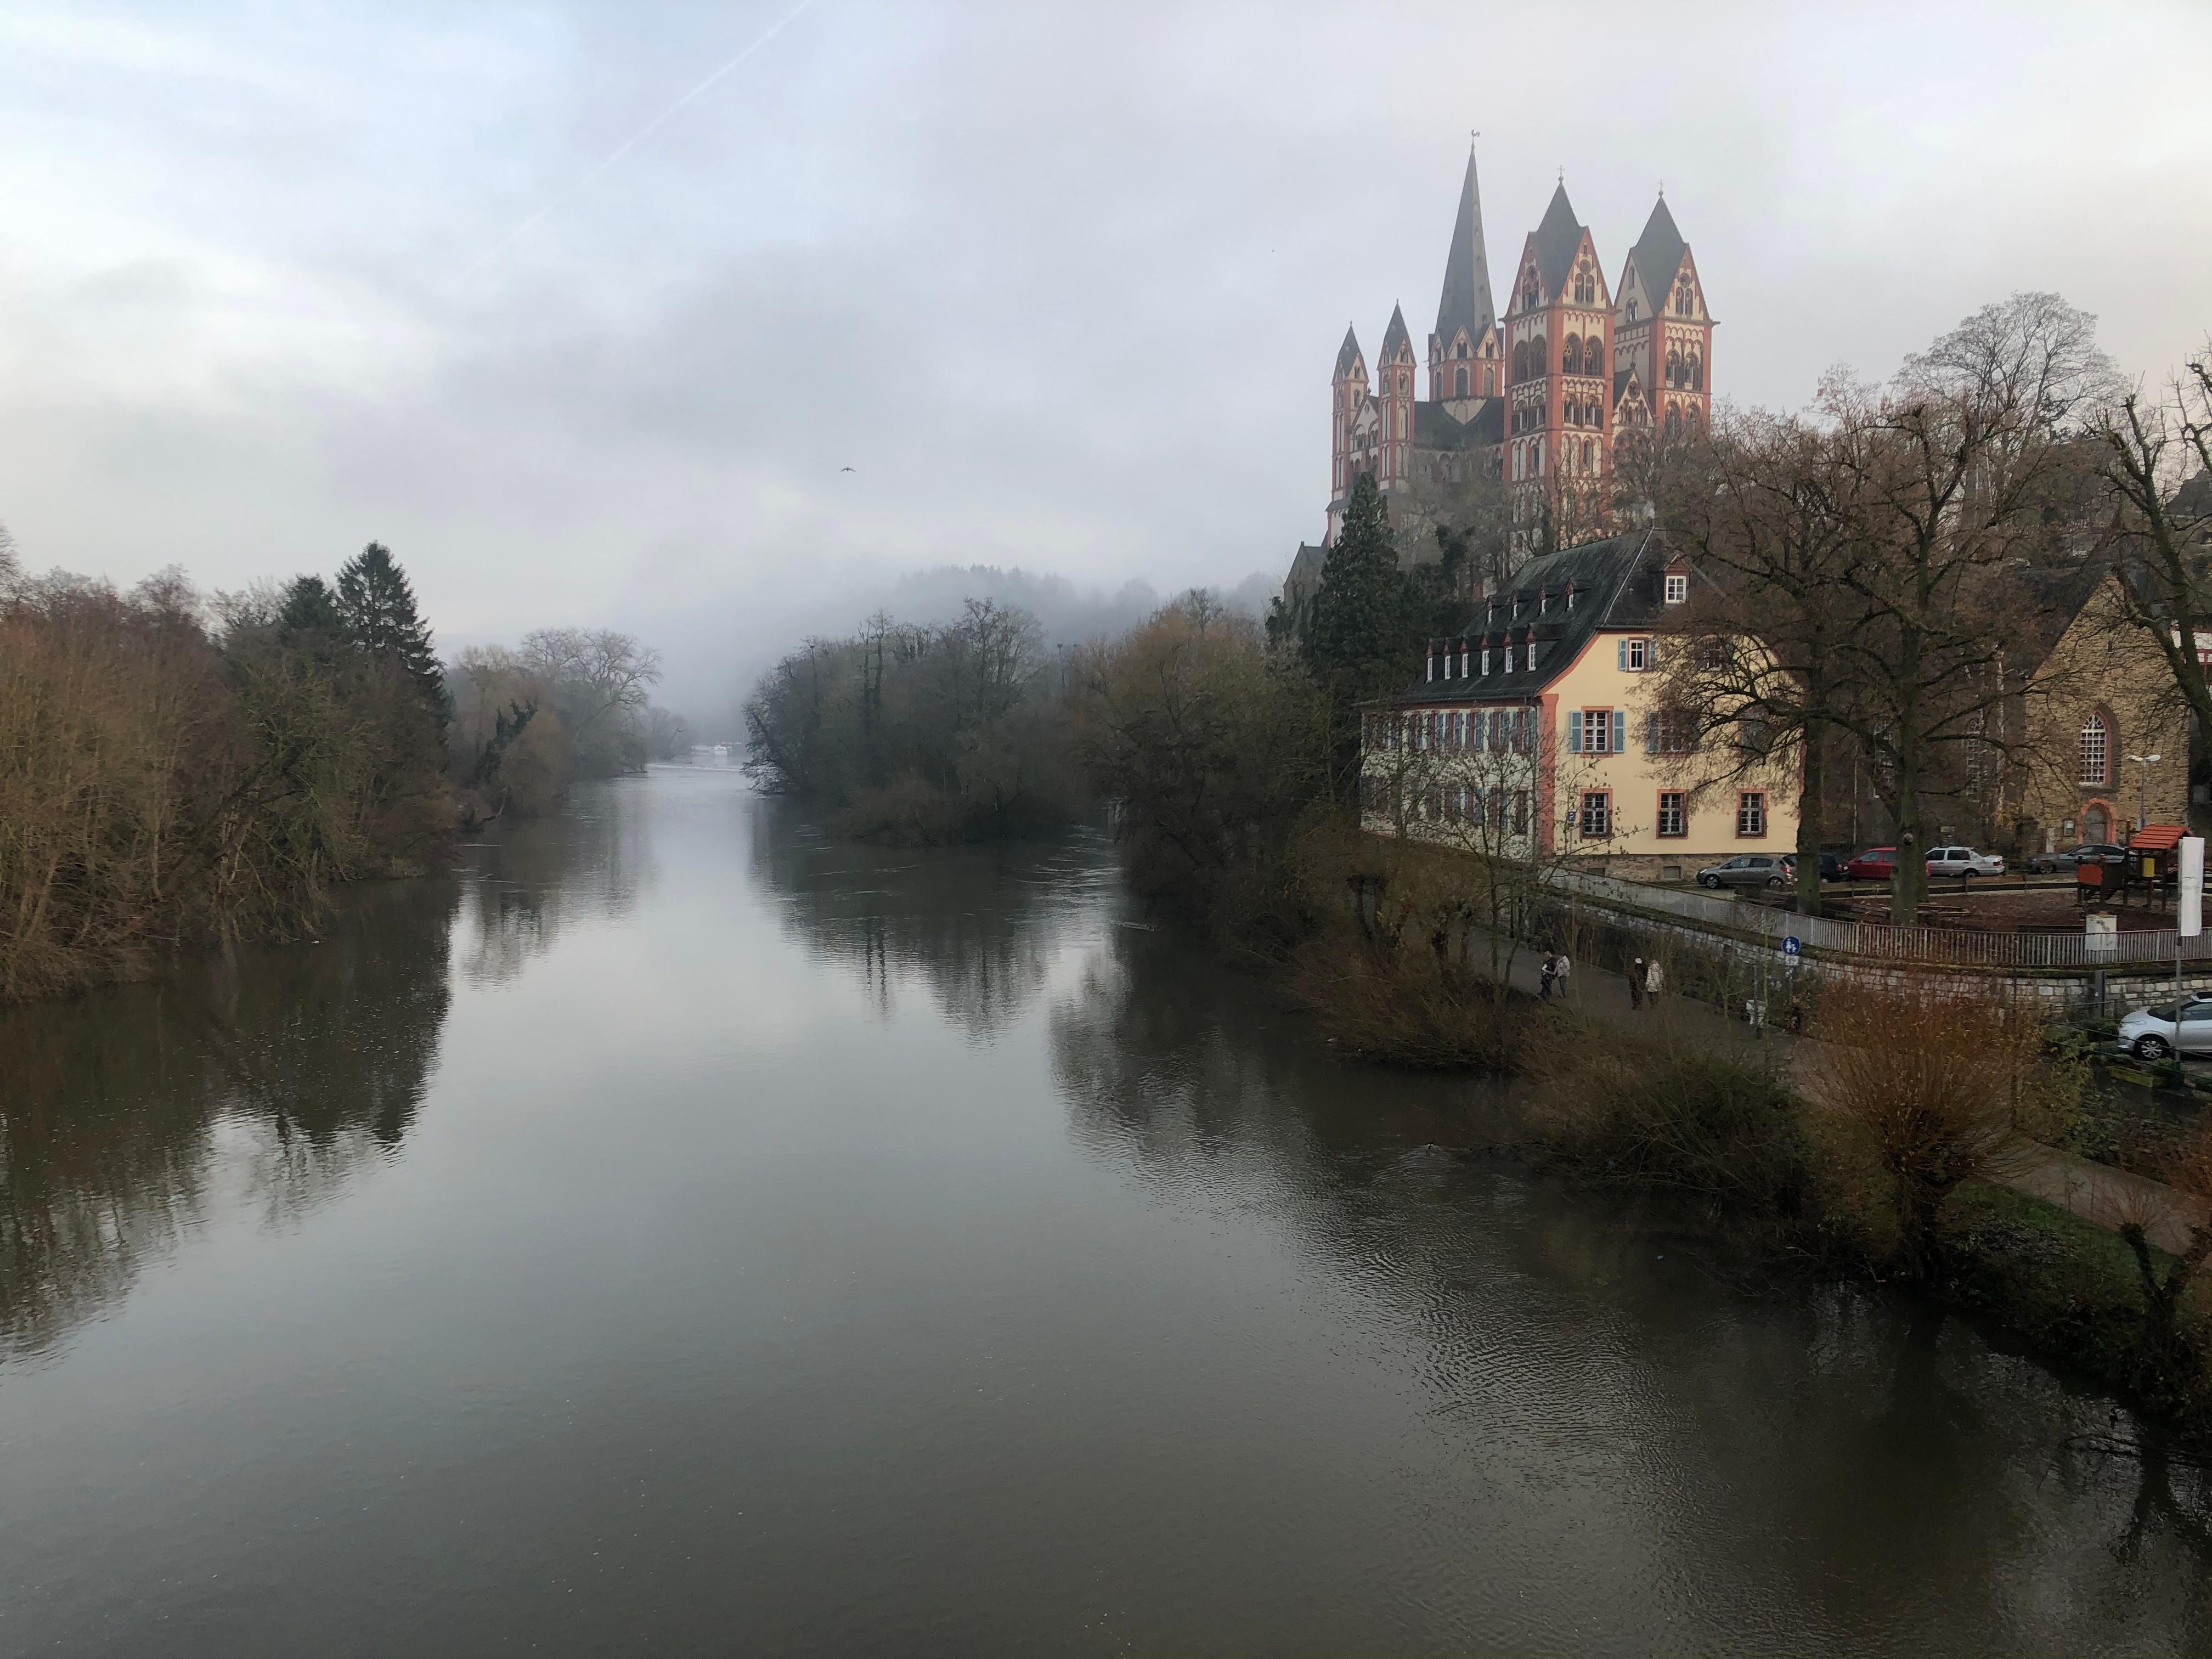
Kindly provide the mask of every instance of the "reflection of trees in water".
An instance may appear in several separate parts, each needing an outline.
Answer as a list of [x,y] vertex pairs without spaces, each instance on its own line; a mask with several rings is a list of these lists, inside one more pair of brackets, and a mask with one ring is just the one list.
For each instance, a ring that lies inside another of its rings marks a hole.
[[784,803],[763,802],[751,842],[750,868],[756,884],[786,899],[786,927],[816,955],[858,970],[880,1018],[890,1017],[899,981],[919,975],[948,1019],[977,1038],[993,1036],[1014,1022],[1043,988],[1055,943],[1068,920],[1115,878],[1109,854],[1093,838],[920,851],[878,848],[827,838]]
[[468,925],[462,933],[461,971],[472,986],[508,983],[555,944],[563,922],[582,914],[622,916],[654,884],[659,873],[652,855],[644,779],[623,779],[578,787],[569,809],[545,818],[498,828],[477,848],[464,878]]
[[[1094,1155],[1200,1211],[1266,1216],[1326,1282],[1351,1289],[1343,1304],[1316,1296],[1313,1318],[1375,1320],[1408,1346],[1438,1423],[1441,1444],[1472,1455],[1486,1478],[1600,1489],[1728,1607],[1733,1583],[1762,1585],[1834,1630],[1894,1626],[1899,1595],[1940,1594],[1954,1632],[2033,1628],[2044,1603],[2021,1587],[2039,1584],[2077,1613],[2051,1627],[2111,1633],[2116,1648],[2148,1651],[2197,1621],[2212,1540],[2203,1472],[2167,1457],[2120,1458],[2061,1450],[2069,1435],[2121,1415],[2110,1401],[2073,1389],[1937,1304],[1852,1285],[1767,1279],[1753,1288],[1706,1218],[1667,1200],[1565,1188],[1514,1164],[1457,1158],[1428,1143],[1479,1144],[1504,1127],[1504,1103],[1468,1084],[1330,1061],[1260,992],[1160,936],[1121,931],[1092,953],[1080,984],[1051,1011],[1052,1061],[1074,1138]],[[1809,1534],[1832,1541],[1834,1553],[1789,1545]]]
[[380,884],[353,893],[318,945],[242,952],[231,963],[187,963],[161,981],[0,1011],[0,1352],[40,1349],[125,1290],[142,1264],[168,1249],[180,1229],[212,1210],[233,1181],[274,1220],[297,1214],[337,1189],[368,1156],[397,1146],[420,1107],[448,1006],[447,941],[456,895],[449,880]]

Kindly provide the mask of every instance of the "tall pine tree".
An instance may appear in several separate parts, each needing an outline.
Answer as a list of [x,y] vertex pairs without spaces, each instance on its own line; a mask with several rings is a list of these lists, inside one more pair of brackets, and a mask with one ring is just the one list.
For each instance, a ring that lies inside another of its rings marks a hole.
[[1331,731],[1332,794],[1346,799],[1358,775],[1358,703],[1401,689],[1420,658],[1427,610],[1419,587],[1401,570],[1383,500],[1372,474],[1362,474],[1355,482],[1340,529],[1327,556],[1300,639],[1301,659],[1327,697]]
[[429,630],[420,618],[410,584],[387,547],[374,542],[339,568],[337,579],[337,606],[348,636],[362,648],[393,658],[403,666],[443,720],[446,708],[445,687]]

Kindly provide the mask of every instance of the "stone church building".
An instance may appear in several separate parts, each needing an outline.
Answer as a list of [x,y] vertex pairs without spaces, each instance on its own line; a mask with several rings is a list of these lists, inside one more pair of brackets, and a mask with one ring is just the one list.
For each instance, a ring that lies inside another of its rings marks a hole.
[[1612,468],[1616,443],[1641,427],[1679,433],[1705,422],[1711,404],[1713,322],[1692,252],[1662,196],[1610,288],[1591,231],[1578,220],[1562,181],[1508,276],[1503,314],[1495,308],[1474,155],[1470,152],[1449,244],[1437,317],[1426,346],[1426,398],[1416,395],[1422,365],[1401,308],[1394,308],[1372,368],[1350,326],[1337,356],[1331,383],[1331,491],[1322,544],[1301,546],[1285,586],[1291,601],[1311,592],[1357,477],[1370,472],[1398,520],[1405,497],[1424,485],[1447,488],[1480,468],[1510,484],[1516,517],[1530,520],[1563,490],[1595,495]]

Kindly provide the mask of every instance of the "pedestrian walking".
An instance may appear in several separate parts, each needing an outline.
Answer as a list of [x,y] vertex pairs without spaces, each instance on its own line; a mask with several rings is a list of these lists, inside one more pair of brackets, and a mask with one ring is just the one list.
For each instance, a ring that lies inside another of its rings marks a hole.
[[1569,977],[1571,966],[1571,958],[1563,951],[1557,956],[1555,971],[1555,982],[1558,994],[1561,999],[1565,1000],[1569,990]]
[[1540,1000],[1548,1001],[1553,996],[1557,973],[1557,957],[1547,951],[1542,961],[1540,975]]
[[1644,987],[1647,1004],[1656,1007],[1663,983],[1663,976],[1660,961],[1654,957],[1648,963],[1645,969]]
[[1647,964],[1644,957],[1634,957],[1626,975],[1632,1008],[1640,1010],[1644,1005],[1646,981]]

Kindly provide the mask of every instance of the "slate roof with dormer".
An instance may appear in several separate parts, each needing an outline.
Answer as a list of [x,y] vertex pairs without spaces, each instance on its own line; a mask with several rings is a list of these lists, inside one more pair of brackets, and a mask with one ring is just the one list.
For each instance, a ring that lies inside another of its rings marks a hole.
[[1656,307],[1662,303],[1681,264],[1686,246],[1662,195],[1658,200],[1638,240],[1632,250],[1632,256]]
[[[1590,641],[1600,633],[1655,628],[1664,607],[1662,575],[1673,556],[1650,529],[1638,531],[1562,550],[1530,561],[1487,600],[1464,633],[1450,636],[1453,647],[1464,637],[1474,657],[1488,643],[1500,672],[1461,678],[1417,681],[1395,697],[1380,700],[1398,707],[1534,701],[1577,660]],[[1532,638],[1542,647],[1538,668],[1502,672],[1502,647],[1509,638],[1517,646]],[[1565,596],[1571,588],[1575,603],[1569,608]]]
[[1559,299],[1582,242],[1584,228],[1576,216],[1562,183],[1558,187],[1533,238],[1534,257],[1547,302]]
[[1361,356],[1354,328],[1348,324],[1346,334],[1336,361],[1333,376],[1334,380],[1341,380],[1352,373],[1359,362]]
[[1414,404],[1413,442],[1417,451],[1456,452],[1495,447],[1504,437],[1503,400],[1495,397],[1480,400],[1468,421],[1458,420],[1442,403],[1422,401]]

